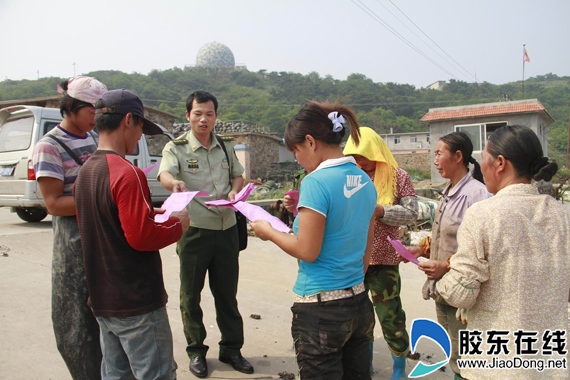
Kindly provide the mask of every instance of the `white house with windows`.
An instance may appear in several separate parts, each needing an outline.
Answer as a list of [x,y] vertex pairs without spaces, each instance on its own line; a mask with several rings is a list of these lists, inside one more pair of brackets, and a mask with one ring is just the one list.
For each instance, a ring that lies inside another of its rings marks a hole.
[[391,134],[382,134],[380,135],[387,144],[392,153],[396,154],[403,153],[413,153],[428,152],[430,148],[430,132],[397,133],[395,133],[391,130]]
[[[506,125],[520,125],[529,127],[536,133],[543,147],[545,157],[548,153],[547,144],[547,125],[555,120],[537,99],[479,104],[462,106],[435,108],[431,109],[420,120],[429,124],[431,140],[430,144],[431,150],[430,158],[433,163],[435,147],[441,136],[456,131],[461,131],[467,134],[473,143],[474,149],[474,158],[481,162],[481,153],[490,134],[499,127]],[[432,183],[439,183],[445,181],[432,165],[431,171]]]

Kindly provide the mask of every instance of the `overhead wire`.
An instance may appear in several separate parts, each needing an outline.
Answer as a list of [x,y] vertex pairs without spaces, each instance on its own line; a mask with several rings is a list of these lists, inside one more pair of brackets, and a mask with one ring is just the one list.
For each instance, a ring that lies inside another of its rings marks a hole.
[[467,73],[477,81],[477,77],[472,74],[466,69],[450,55],[440,46],[430,37],[416,24],[391,0],[389,0],[391,4],[409,20],[415,27],[419,30],[435,45],[451,59],[460,67]]
[[[351,104],[347,103],[344,105],[351,107],[361,107],[393,105],[427,104],[456,103],[460,103],[465,104],[467,100],[435,100],[433,101],[415,101],[411,102],[407,101],[399,102],[388,102],[366,103],[357,103]],[[304,105],[305,103],[293,104],[264,103],[266,104],[254,103],[249,104],[245,103],[224,103],[223,101],[219,101],[219,105],[224,106],[240,106],[263,107],[299,107]],[[168,103],[185,104],[185,101],[179,101],[155,99],[150,99],[141,99],[142,101]],[[496,101],[496,99],[476,99],[472,101],[481,102]],[[467,102],[471,102],[471,100]]]
[[381,18],[373,11],[359,0],[358,1],[362,6],[359,5],[355,0],[351,0],[353,3],[370,16],[374,20],[415,51],[427,60],[440,69],[455,79],[459,80],[456,76],[449,71],[431,58],[421,50],[403,36],[393,28]]
[[[379,0],[376,0],[379,4],[397,20],[416,37],[441,58],[460,72],[461,72],[455,65],[442,55],[423,39],[409,27],[388,8]],[[448,54],[438,45],[405,14],[398,8],[399,11],[417,28],[427,37],[441,50],[447,55],[462,69],[466,72],[469,76],[465,76],[462,72],[461,74],[470,80],[469,75],[477,81],[476,75],[474,76],[464,68]]]

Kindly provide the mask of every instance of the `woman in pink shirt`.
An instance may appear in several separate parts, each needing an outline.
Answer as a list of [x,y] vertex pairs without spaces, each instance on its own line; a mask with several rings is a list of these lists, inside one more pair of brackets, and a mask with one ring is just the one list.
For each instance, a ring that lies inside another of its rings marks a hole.
[[[449,183],[444,190],[434,221],[430,251],[430,260],[419,264],[419,268],[427,275],[427,280],[422,289],[424,299],[434,298],[438,322],[447,330],[452,342],[452,349],[450,365],[455,374],[455,379],[462,379],[457,363],[458,356],[458,331],[465,328],[461,321],[456,320],[457,309],[449,305],[440,297],[435,294],[435,284],[443,275],[449,271],[449,258],[457,251],[457,231],[462,221],[466,210],[473,204],[491,196],[484,184],[480,166],[472,156],[473,146],[468,136],[462,132],[453,132],[440,138],[436,146],[434,164],[443,178],[450,179]],[[468,168],[468,164],[473,164],[474,169],[471,173]]]

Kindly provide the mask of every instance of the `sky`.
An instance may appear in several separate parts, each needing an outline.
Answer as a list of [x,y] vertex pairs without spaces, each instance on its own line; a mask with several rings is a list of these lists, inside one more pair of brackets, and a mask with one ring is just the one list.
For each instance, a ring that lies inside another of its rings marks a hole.
[[305,73],[314,72],[343,80],[352,73],[362,74],[376,82],[406,83],[421,88],[439,80],[483,81],[498,84],[522,80],[523,43],[531,61],[525,64],[525,78],[552,72],[560,76],[570,76],[570,51],[567,47],[570,34],[570,0],[219,0],[136,0],[93,1],[73,0],[0,0],[0,34],[2,38],[0,65],[0,80],[36,79],[49,76],[68,77],[98,70],[116,70],[146,74],[153,70],[163,70],[195,64],[197,51],[207,43],[215,41],[225,44],[232,50],[236,62],[255,72],[260,70]]

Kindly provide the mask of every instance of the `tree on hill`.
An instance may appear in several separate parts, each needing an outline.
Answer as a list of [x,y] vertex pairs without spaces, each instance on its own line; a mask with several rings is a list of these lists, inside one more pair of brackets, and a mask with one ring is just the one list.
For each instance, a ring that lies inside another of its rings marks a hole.
[[[521,99],[521,82],[515,82],[498,85],[487,83],[470,83],[452,80],[440,91],[417,88],[409,84],[386,83],[376,83],[362,74],[351,74],[344,80],[335,79],[328,75],[323,77],[314,71],[306,75],[289,72],[270,72],[263,70],[252,72],[222,68],[195,67],[182,69],[177,67],[166,70],[153,70],[146,75],[138,73],[125,73],[113,70],[97,71],[85,74],[93,76],[105,83],[109,89],[126,88],[138,94],[146,104],[179,115],[179,121],[184,123],[185,101],[190,93],[196,90],[210,91],[217,96],[220,104],[218,117],[223,120],[250,120],[258,123],[281,135],[290,119],[307,100],[344,99],[343,103],[354,108],[363,125],[369,126],[381,133],[389,133],[391,128],[397,133],[427,130],[427,126],[418,121],[430,108],[501,101],[505,93],[512,100]],[[560,161],[565,162],[570,94],[570,77],[562,77],[550,73],[525,80],[526,98],[538,98],[556,120],[548,129],[550,155]],[[57,94],[56,87],[63,78],[42,78],[38,80],[0,81],[0,100],[23,99],[53,95]]]

